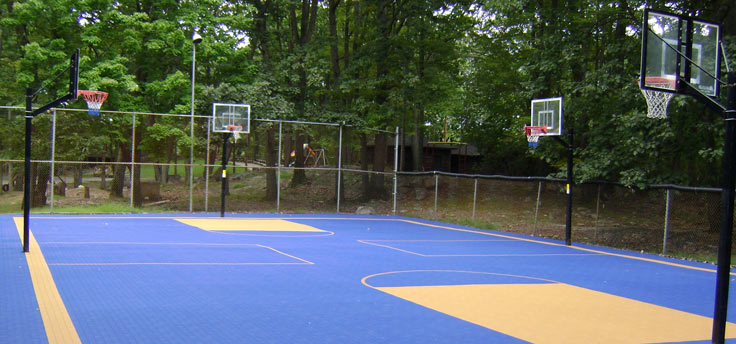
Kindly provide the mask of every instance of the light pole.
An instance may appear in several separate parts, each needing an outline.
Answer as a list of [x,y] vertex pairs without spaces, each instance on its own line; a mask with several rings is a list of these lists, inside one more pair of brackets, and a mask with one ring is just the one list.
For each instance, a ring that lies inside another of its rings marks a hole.
[[192,36],[192,61],[191,80],[190,125],[190,136],[191,142],[190,147],[189,170],[189,212],[193,212],[193,162],[194,140],[194,107],[195,73],[196,49],[196,45],[202,41],[202,37],[195,30]]

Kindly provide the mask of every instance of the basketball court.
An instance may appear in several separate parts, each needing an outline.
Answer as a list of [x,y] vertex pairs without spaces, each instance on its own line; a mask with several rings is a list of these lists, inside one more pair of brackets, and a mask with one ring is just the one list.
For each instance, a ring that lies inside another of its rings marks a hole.
[[[423,343],[429,342],[544,343],[649,343],[710,342],[716,266],[584,245],[567,246],[562,242],[401,217],[334,215],[265,215],[191,216],[155,214],[142,216],[33,216],[30,253],[21,252],[22,217],[8,215],[0,217],[2,304],[2,332],[8,342],[45,343],[214,342],[311,343],[380,342]],[[736,317],[731,314],[726,332],[736,339]]]
[[[564,128],[562,96],[531,100],[531,125],[524,128],[530,147],[538,147],[540,137],[551,137],[568,150],[567,181],[568,207],[564,242],[401,217],[337,215],[229,214],[225,219],[227,172],[223,155],[221,213],[200,215],[30,216],[30,171],[32,117],[83,96],[92,116],[98,115],[107,92],[78,90],[79,50],[70,57],[68,90],[59,98],[34,110],[33,102],[45,89],[27,90],[24,216],[0,215],[0,332],[9,343],[183,343],[384,343],[709,343],[723,337],[736,343],[736,315],[728,311],[729,283],[735,272],[730,266],[734,194],[735,80],[721,81],[722,46],[720,25],[685,16],[646,10],[642,24],[642,64],[639,85],[647,102],[649,118],[667,118],[668,103],[674,94],[690,95],[727,119],[724,152],[724,210],[718,266],[579,244],[570,239],[573,146],[572,127]],[[250,105],[214,103],[211,132],[222,134],[225,154],[229,138],[250,132]],[[720,87],[729,87],[729,107],[719,104]]]

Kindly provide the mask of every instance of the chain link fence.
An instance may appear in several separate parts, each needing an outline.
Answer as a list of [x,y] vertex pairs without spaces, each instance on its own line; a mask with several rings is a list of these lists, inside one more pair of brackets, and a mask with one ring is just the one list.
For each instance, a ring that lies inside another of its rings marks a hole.
[[[674,185],[652,185],[644,190],[635,190],[616,183],[602,182],[588,182],[573,187],[572,240],[623,249],[662,254],[705,261],[715,261],[720,231],[721,197],[720,189],[683,187]],[[439,172],[425,173],[399,173],[398,209],[400,215],[439,220],[555,239],[564,240],[567,204],[566,181],[552,178],[459,175]]]
[[[228,178],[224,186],[222,177],[223,135],[210,133],[210,116],[194,116],[195,138],[188,137],[190,115],[153,114],[104,111],[97,117],[91,117],[84,111],[59,109],[33,118],[32,147],[32,213],[217,212],[221,210],[224,190],[226,212],[353,213],[395,214],[564,240],[566,213],[565,181],[551,178],[466,175],[441,172],[398,172],[398,131],[367,129],[323,123],[269,120],[252,120],[251,133],[230,142],[225,157]],[[712,261],[717,253],[721,209],[719,189],[653,185],[644,190],[634,190],[615,183],[589,182],[573,187],[572,241]],[[5,107],[0,118],[0,182],[3,186],[0,212],[22,212],[23,164],[23,109]]]

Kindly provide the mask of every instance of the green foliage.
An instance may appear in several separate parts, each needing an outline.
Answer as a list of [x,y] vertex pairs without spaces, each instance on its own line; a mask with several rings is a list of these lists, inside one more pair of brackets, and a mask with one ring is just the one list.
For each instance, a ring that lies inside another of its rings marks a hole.
[[[656,122],[645,118],[646,107],[635,83],[639,68],[641,17],[644,6],[697,15],[705,20],[721,22],[732,69],[736,60],[736,16],[721,12],[727,1],[513,1],[509,0],[455,1],[324,0],[180,1],[94,0],[13,1],[0,9],[0,98],[3,104],[23,105],[25,88],[46,89],[35,97],[35,106],[50,101],[65,92],[68,57],[77,48],[81,49],[80,89],[103,90],[110,94],[102,109],[189,114],[191,104],[192,56],[196,52],[194,113],[209,115],[212,102],[249,103],[254,118],[334,122],[392,130],[399,124],[407,135],[432,140],[467,141],[478,147],[482,159],[475,172],[526,175],[550,174],[559,176],[565,170],[565,148],[545,138],[535,152],[529,152],[521,127],[528,122],[530,99],[557,96],[565,98],[564,127],[575,130],[575,176],[579,180],[605,179],[635,185],[661,182],[717,186],[722,142],[722,120],[691,98],[676,96],[669,108],[669,120]],[[130,147],[130,116],[112,115],[96,119],[73,112],[58,114],[58,151],[68,155],[65,159],[81,159],[85,154],[115,156],[120,147]],[[189,156],[189,119],[147,119],[144,124],[139,117],[140,149],[151,158],[165,160]],[[5,158],[17,157],[22,147],[23,118],[15,117],[0,127],[0,155]],[[195,120],[195,150],[205,150],[206,120]],[[44,134],[33,137],[38,158],[49,151]],[[46,133],[51,122],[46,116],[34,119],[35,133]],[[196,28],[204,39],[195,47],[190,38]],[[70,107],[86,108],[79,100]]]

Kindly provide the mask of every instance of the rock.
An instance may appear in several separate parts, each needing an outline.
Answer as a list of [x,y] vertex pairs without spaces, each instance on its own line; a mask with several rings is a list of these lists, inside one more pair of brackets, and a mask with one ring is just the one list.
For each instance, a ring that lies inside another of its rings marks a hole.
[[374,213],[375,211],[374,209],[368,206],[359,206],[356,211],[355,213],[357,214],[368,215]]
[[418,201],[424,200],[426,198],[427,194],[427,193],[426,189],[418,187],[416,188],[414,188],[415,195],[415,199]]

